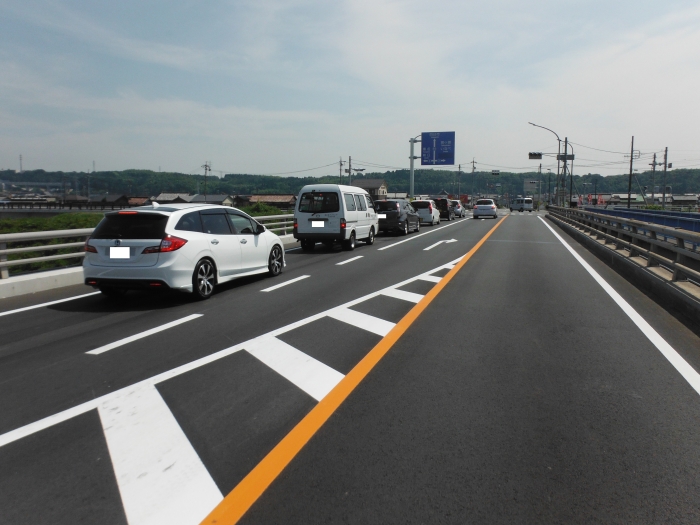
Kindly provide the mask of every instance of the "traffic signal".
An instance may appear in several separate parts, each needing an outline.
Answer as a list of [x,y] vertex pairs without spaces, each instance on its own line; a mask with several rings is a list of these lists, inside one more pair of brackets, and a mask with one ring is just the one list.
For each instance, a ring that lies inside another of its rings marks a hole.
[[540,152],[530,152],[529,155],[529,159],[532,160],[541,160],[543,154]]

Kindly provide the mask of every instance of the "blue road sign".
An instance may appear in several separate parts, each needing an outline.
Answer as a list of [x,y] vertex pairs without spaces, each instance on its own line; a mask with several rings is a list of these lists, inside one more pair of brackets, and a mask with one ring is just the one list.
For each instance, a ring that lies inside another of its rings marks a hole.
[[421,144],[422,148],[421,165],[454,165],[455,145],[455,132],[424,132],[422,135]]

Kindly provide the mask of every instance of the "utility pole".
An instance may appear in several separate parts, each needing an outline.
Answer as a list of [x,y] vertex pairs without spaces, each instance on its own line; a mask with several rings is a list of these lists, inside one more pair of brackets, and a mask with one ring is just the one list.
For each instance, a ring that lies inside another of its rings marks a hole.
[[656,158],[656,153],[654,153],[653,157],[653,161],[650,165],[652,166],[652,196],[651,194],[652,200],[652,205],[656,204],[655,203],[655,170],[657,165],[661,165],[661,162],[657,163]]
[[204,169],[204,199],[205,204],[207,201],[207,175],[211,170],[210,164],[207,160],[202,167]]
[[538,177],[539,181],[539,190],[538,199],[537,210],[539,210],[539,206],[541,201],[541,196],[542,190],[541,192],[542,180],[542,176],[541,178],[542,170],[542,165],[540,162],[539,169],[539,173]]
[[349,166],[347,171],[348,173],[348,178],[349,182],[348,185],[353,185],[351,184],[352,178],[351,157],[351,156],[349,156],[348,166]]
[[[566,174],[568,170],[568,137],[565,137],[564,163],[564,180],[563,178],[564,185],[564,194],[565,192],[565,182]],[[568,207],[571,207],[572,197],[572,178],[571,176],[569,200]]]
[[23,159],[21,153],[19,156],[20,172],[21,173],[23,173],[23,168],[22,163]]
[[459,164],[458,167],[458,199],[461,203],[461,164]]
[[631,191],[632,181],[633,169],[634,147],[634,136],[632,136],[631,146],[630,161],[630,167],[628,185],[628,199],[627,208],[630,209],[631,207]]
[[342,157],[340,157],[339,160],[339,184],[342,184],[342,171],[344,162],[342,161]]
[[414,144],[422,141],[417,138],[419,135],[413,138],[409,139],[410,145],[410,170],[409,193],[409,200],[414,200],[414,159],[418,158],[420,157],[414,156]]
[[96,170],[95,169],[95,162],[94,159],[92,163],[93,165],[93,174]]
[[473,207],[474,201],[474,190],[475,190],[474,186],[475,170],[475,165],[476,163],[473,157],[472,164],[472,193],[470,205]]
[[663,208],[665,211],[666,199],[666,184],[667,162],[668,160],[667,155],[668,151],[668,147],[665,148],[664,157],[664,167],[663,186],[664,184],[663,193]]

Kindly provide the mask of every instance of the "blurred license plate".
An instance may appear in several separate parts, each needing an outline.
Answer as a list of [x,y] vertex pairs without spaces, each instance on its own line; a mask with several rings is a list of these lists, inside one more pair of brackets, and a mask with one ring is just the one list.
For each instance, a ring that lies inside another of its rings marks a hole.
[[110,247],[110,259],[130,259],[130,247]]
[[379,214],[376,216],[380,219],[386,219],[386,214]]
[[312,221],[312,227],[324,227],[324,225],[325,221]]

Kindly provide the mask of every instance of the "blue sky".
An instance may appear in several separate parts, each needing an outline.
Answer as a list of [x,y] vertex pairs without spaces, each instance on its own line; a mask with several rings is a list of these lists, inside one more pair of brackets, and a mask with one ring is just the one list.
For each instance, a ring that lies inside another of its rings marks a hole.
[[[537,164],[526,159],[528,150],[555,151],[555,136],[527,125],[528,120],[551,128],[575,142],[578,173],[624,173],[623,156],[635,134],[635,147],[646,154],[669,147],[675,166],[700,166],[699,121],[700,110],[700,3],[687,1],[546,1],[444,2],[367,0],[341,1],[165,1],[140,2],[0,0],[0,168],[17,168],[20,153],[26,169],[89,170],[94,159],[98,170],[140,168],[195,172],[206,160],[227,173],[279,173],[323,166],[352,155],[355,167],[408,166],[408,139],[424,131],[456,131],[457,163],[476,159],[480,167],[523,170]],[[335,167],[323,167],[309,174],[336,173]],[[619,152],[606,154],[583,146]]]

